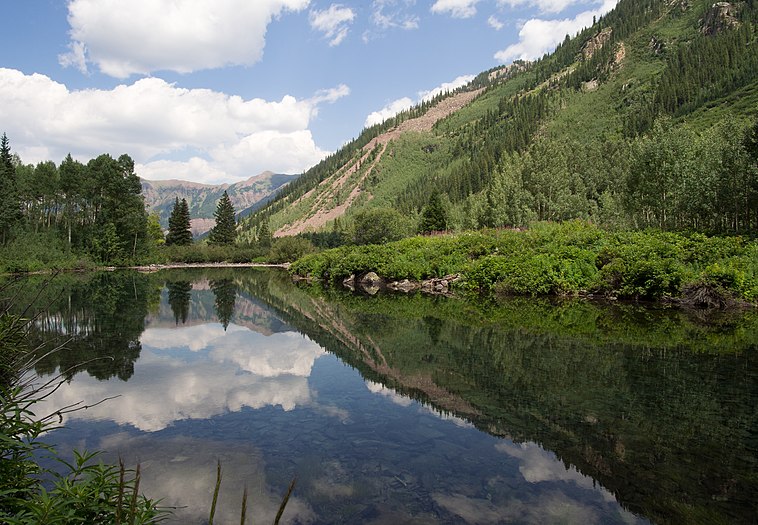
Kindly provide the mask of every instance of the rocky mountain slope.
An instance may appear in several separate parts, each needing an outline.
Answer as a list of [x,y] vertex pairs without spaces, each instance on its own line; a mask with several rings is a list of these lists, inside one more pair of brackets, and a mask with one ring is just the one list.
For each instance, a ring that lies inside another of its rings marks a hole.
[[[627,226],[681,224],[700,221],[685,205],[690,196],[682,193],[676,208],[659,215],[655,198],[632,186],[632,176],[644,159],[639,148],[667,140],[676,155],[695,155],[672,143],[693,143],[668,130],[685,127],[706,151],[724,148],[730,132],[710,132],[728,125],[741,132],[758,117],[758,7],[754,1],[713,4],[710,0],[621,0],[615,9],[560,45],[555,52],[532,63],[519,61],[481,73],[470,85],[364,131],[341,150],[308,171],[242,223],[242,240],[253,240],[263,220],[277,236],[335,229],[348,229],[357,212],[376,207],[393,208],[408,219],[411,228],[434,189],[446,197],[452,228],[467,228],[526,224],[532,220],[562,220],[578,217],[612,225],[627,219]],[[712,220],[711,230],[745,227],[755,219]],[[649,208],[632,208],[635,202],[649,202]],[[679,184],[678,170],[672,173],[671,185]],[[686,182],[673,189],[677,192],[689,191]],[[738,198],[747,203],[756,196],[745,194]],[[651,173],[650,188],[658,176]]]
[[278,174],[267,171],[240,182],[232,184],[209,185],[179,180],[167,180],[153,181],[142,179],[142,193],[145,198],[145,204],[150,212],[157,211],[164,226],[168,225],[168,219],[176,198],[186,199],[189,205],[193,234],[197,236],[211,229],[214,224],[213,214],[216,209],[216,204],[226,190],[239,217],[243,217],[250,214],[257,204],[266,202],[281,188],[297,176],[292,175]]

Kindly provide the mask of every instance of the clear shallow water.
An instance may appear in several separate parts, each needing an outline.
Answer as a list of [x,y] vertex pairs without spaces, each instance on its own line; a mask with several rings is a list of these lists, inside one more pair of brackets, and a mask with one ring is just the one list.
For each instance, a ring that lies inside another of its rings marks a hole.
[[57,283],[62,289],[48,318],[39,322],[39,337],[48,341],[74,336],[66,348],[39,365],[41,376],[102,355],[113,356],[68,374],[70,380],[49,401],[50,409],[82,401],[88,405],[115,395],[108,402],[69,415],[64,429],[49,434],[49,440],[64,449],[103,449],[107,460],[142,464],[144,492],[176,509],[176,523],[203,523],[207,518],[218,459],[224,471],[218,523],[236,523],[244,485],[250,490],[249,506],[256,523],[272,522],[282,496],[294,476],[298,484],[283,517],[291,523],[751,523],[756,513],[757,333],[755,316],[701,323],[675,312],[526,301],[486,306],[439,298],[390,296],[367,298],[334,292],[316,293],[295,288],[283,274],[269,271],[168,271],[148,276],[128,273],[107,274]]

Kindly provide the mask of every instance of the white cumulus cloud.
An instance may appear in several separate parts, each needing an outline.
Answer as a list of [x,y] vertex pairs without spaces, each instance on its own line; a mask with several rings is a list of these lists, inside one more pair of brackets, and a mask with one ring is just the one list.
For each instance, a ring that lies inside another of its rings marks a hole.
[[474,79],[474,75],[462,75],[450,82],[444,83],[430,90],[424,91],[420,91],[416,100],[406,97],[395,100],[389,103],[381,109],[373,112],[368,115],[363,126],[368,127],[383,122],[401,112],[409,109],[415,105],[432,99],[436,96],[443,93],[454,90],[469,83]]
[[436,0],[431,9],[432,12],[438,14],[449,14],[455,18],[470,18],[476,14],[476,5],[480,0]]
[[506,63],[516,59],[534,60],[551,51],[568,35],[572,36],[582,29],[591,25],[594,18],[601,16],[615,7],[617,0],[606,0],[596,9],[582,12],[571,18],[547,20],[548,19],[533,18],[523,23],[519,32],[519,41],[496,53],[495,57],[498,61]]
[[364,126],[369,127],[382,122],[402,112],[411,108],[414,104],[414,102],[411,98],[403,97],[403,98],[392,101],[381,109],[370,113],[366,118]]
[[329,45],[334,46],[339,45],[346,37],[349,31],[349,27],[356,15],[352,9],[338,4],[332,4],[328,9],[322,10],[314,10],[310,12],[309,20],[312,28],[324,34],[325,38],[330,39]]
[[[145,78],[107,90],[70,90],[64,85],[39,74],[27,75],[16,70],[0,68],[0,96],[7,102],[0,106],[0,118],[11,141],[11,145],[26,164],[47,160],[61,161],[68,152],[83,162],[102,153],[117,155],[128,153],[137,162],[138,174],[146,178],[164,179],[191,176],[188,180],[210,183],[229,182],[244,179],[268,169],[283,173],[297,173],[313,165],[329,153],[317,146],[308,127],[320,104],[332,103],[349,94],[349,89],[343,85],[317,92],[309,99],[300,99],[287,95],[275,102],[257,98],[248,99],[207,89],[185,89],[158,78]],[[178,159],[186,150],[195,153],[191,159]]]
[[216,3],[203,0],[187,0],[179,2],[171,0],[71,0],[68,5],[68,20],[71,28],[69,52],[58,58],[63,66],[74,66],[86,72],[88,63],[95,64],[102,73],[118,78],[125,78],[133,74],[146,74],[154,71],[167,70],[183,73],[232,65],[252,65],[262,58],[268,24],[285,11],[298,11],[307,7],[310,0],[224,0]]

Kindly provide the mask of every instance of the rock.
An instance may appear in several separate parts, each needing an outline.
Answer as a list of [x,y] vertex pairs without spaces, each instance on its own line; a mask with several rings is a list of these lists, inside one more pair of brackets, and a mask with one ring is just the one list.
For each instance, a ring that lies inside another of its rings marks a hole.
[[381,289],[385,287],[385,281],[374,272],[373,271],[367,273],[358,279],[356,281],[361,290],[371,295],[375,295]]
[[401,291],[407,293],[418,289],[421,287],[421,283],[410,281],[407,279],[400,281],[394,281],[388,284],[388,288],[395,291]]
[[648,47],[654,54],[658,55],[662,53],[665,47],[664,41],[660,40],[655,36],[652,36],[650,42],[648,43]]
[[595,91],[598,87],[598,80],[596,79],[592,79],[592,80],[585,82],[582,83],[582,91],[584,92],[588,92]]
[[707,36],[713,36],[729,29],[739,26],[739,21],[737,17],[738,13],[737,6],[727,2],[716,2],[705,13],[703,17],[700,21],[700,33]]
[[610,40],[613,28],[607,27],[591,38],[585,43],[581,51],[584,59],[586,60],[590,58]]
[[453,274],[440,278],[432,278],[421,282],[421,290],[425,292],[437,294],[449,294],[451,284],[459,280],[460,276],[457,274]]
[[376,286],[384,284],[384,280],[375,273],[376,272],[371,271],[362,276],[360,280],[360,284],[364,286],[370,286],[374,285]]

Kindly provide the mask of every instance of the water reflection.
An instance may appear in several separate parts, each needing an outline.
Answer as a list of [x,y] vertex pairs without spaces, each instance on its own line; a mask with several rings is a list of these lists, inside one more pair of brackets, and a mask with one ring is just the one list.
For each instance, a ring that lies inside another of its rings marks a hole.
[[[602,307],[584,302],[557,305],[536,300],[485,305],[441,298],[382,296],[366,299],[336,292],[298,289],[281,272],[237,271],[165,272],[153,275],[117,274],[67,285],[49,320],[39,323],[39,339],[74,334],[128,342],[138,349],[109,368],[76,375],[49,401],[58,406],[119,395],[118,399],[70,416],[67,429],[55,437],[61,444],[102,448],[142,460],[152,495],[191,505],[187,516],[202,516],[202,491],[211,491],[216,456],[223,456],[234,491],[247,482],[258,488],[264,520],[293,475],[298,475],[297,503],[286,516],[293,522],[313,523],[554,523],[683,523],[712,522],[751,523],[758,510],[755,490],[758,381],[758,314],[699,322],[676,310],[655,311],[627,306]],[[76,356],[45,361],[38,371],[45,375]],[[128,382],[99,380],[118,375],[125,362],[131,366]],[[118,327],[121,319],[132,319],[130,331]],[[103,285],[116,297],[108,303]]]

